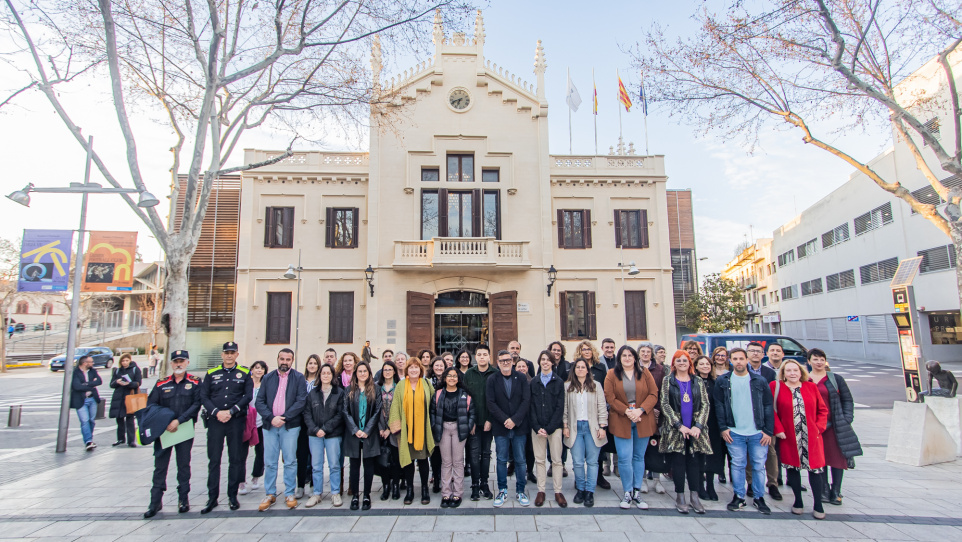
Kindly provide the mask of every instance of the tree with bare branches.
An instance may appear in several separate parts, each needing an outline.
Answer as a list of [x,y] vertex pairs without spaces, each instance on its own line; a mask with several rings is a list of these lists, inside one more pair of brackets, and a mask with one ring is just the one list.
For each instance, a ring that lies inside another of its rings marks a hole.
[[40,91],[83,150],[88,151],[87,137],[59,97],[59,91],[80,80],[109,94],[126,147],[126,167],[112,169],[93,149],[93,165],[114,188],[130,182],[136,189],[145,190],[132,112],[145,110],[163,117],[172,130],[171,205],[176,205],[181,176],[186,177],[182,209],[169,215],[181,217],[176,224],[165,223],[155,208],[141,209],[129,195],[122,195],[131,211],[146,224],[166,255],[167,275],[163,308],[172,350],[185,347],[189,261],[197,244],[214,182],[224,175],[276,163],[292,155],[291,147],[264,162],[228,166],[231,156],[247,132],[271,124],[286,127],[292,134],[291,146],[303,129],[363,124],[372,94],[367,62],[373,37],[377,35],[383,48],[418,53],[427,33],[418,27],[432,23],[427,16],[440,6],[448,6],[447,16],[456,18],[467,13],[467,6],[450,1],[312,0],[261,2],[257,0],[87,0],[5,0],[6,14],[3,20],[18,50],[7,53],[19,56],[27,80],[9,83],[10,93],[1,106],[25,92]]
[[[958,257],[962,259],[962,189],[947,180],[962,178],[962,144],[958,69],[962,63],[962,5],[956,0],[770,0],[759,2],[739,2],[719,14],[705,8],[694,16],[701,26],[697,36],[669,39],[663,29],[653,26],[631,52],[635,65],[644,73],[649,100],[667,108],[672,114],[694,120],[705,132],[745,138],[751,145],[759,142],[761,129],[780,125],[801,132],[802,141],[844,160],[880,187],[901,199],[951,239]],[[920,171],[942,203],[921,202],[897,179],[885,176],[845,147],[844,134],[851,129],[879,133],[881,141],[893,137],[908,148]],[[962,297],[962,266],[957,268],[957,280]],[[934,73],[935,84],[922,81]],[[929,63],[924,76],[918,70]]]

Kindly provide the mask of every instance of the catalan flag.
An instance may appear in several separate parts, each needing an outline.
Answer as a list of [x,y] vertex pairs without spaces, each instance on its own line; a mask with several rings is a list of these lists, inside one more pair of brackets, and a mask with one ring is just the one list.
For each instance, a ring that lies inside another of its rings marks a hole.
[[618,76],[619,96],[619,101],[623,104],[626,109],[626,112],[630,112],[630,108],[632,104],[629,94],[623,82]]

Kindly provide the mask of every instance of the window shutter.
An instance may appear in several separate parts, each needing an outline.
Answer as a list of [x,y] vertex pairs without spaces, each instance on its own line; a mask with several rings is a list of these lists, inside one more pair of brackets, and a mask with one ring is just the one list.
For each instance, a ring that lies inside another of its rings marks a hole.
[[557,212],[558,241],[559,248],[565,248],[564,235],[564,212],[562,209],[558,209]]
[[560,332],[562,340],[568,340],[567,320],[568,314],[566,292],[562,291],[558,291],[559,301],[560,325]]
[[640,218],[641,248],[649,248],[649,234],[648,223],[647,210],[643,208],[640,212]]
[[596,318],[595,295],[595,291],[588,291],[586,294],[586,318],[588,322],[588,339],[593,340],[597,340]]
[[265,216],[265,228],[264,247],[272,247],[272,240],[271,235],[273,228],[273,221],[272,219],[273,215],[271,207],[266,207]]
[[591,210],[584,210],[584,223],[583,227],[584,235],[584,244],[585,248],[592,248],[591,239]]
[[334,220],[334,211],[332,207],[327,207],[325,211],[325,247],[333,247]]
[[482,198],[482,192],[480,189],[472,190],[472,237],[481,237],[485,234],[482,230],[481,208]]
[[616,209],[614,212],[614,222],[615,234],[616,248],[620,248],[622,245],[622,238],[621,215],[621,211]]
[[448,237],[449,230],[448,229],[448,193],[447,189],[438,189],[438,237]]
[[352,208],[353,215],[352,226],[352,242],[350,246],[353,248],[355,248],[359,246],[358,234],[359,230],[359,208]]
[[284,209],[284,241],[283,246],[287,248],[293,248],[294,214],[294,207]]

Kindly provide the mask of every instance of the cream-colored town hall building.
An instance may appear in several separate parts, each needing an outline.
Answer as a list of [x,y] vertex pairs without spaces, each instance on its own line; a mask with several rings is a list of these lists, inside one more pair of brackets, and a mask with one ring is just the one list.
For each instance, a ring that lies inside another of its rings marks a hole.
[[[245,359],[273,361],[279,348],[297,346],[299,366],[308,355],[328,348],[359,352],[365,340],[370,340],[376,355],[383,349],[454,351],[487,342],[496,350],[519,338],[523,356],[531,359],[552,340],[563,339],[569,350],[578,340],[611,337],[619,344],[647,339],[671,348],[676,339],[664,156],[637,156],[630,145],[600,156],[549,155],[548,104],[545,95],[546,54],[538,41],[531,85],[483,57],[484,29],[479,11],[473,36],[446,35],[438,19],[434,27],[435,57],[389,80],[381,74],[380,46],[375,40],[372,55],[375,102],[371,109],[370,149],[367,153],[299,152],[273,165],[242,174],[233,338],[243,346]],[[248,149],[246,163],[266,160],[278,152]],[[291,265],[300,269],[300,280],[283,277]]]

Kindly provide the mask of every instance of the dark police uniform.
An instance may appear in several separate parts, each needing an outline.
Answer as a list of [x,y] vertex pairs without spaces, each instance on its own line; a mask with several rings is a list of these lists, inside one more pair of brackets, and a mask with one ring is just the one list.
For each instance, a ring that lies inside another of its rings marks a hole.
[[[190,461],[193,438],[163,449],[159,438],[154,443],[155,462],[151,493],[151,509],[158,509],[163,495],[167,488],[166,481],[172,450],[176,451],[177,474],[179,501],[182,511],[187,512],[190,487]],[[171,409],[174,413],[178,422],[182,424],[190,420],[196,421],[201,404],[200,389],[201,381],[196,377],[185,373],[184,377],[178,384],[173,375],[158,381],[148,397],[147,404],[154,404]],[[172,353],[171,359],[189,359],[187,350],[177,350]]]
[[[208,509],[211,503],[216,503],[219,496],[221,464],[225,439],[227,444],[229,462],[227,495],[233,505],[235,505],[244,470],[242,450],[244,433],[248,408],[253,392],[253,382],[249,375],[249,369],[236,363],[231,369],[227,369],[221,364],[209,370],[200,388],[201,401],[209,416],[207,423],[207,449],[209,461],[208,472]],[[217,419],[217,412],[226,411],[232,416],[228,422],[222,422]],[[237,344],[233,342],[223,344],[223,351],[237,351]]]

